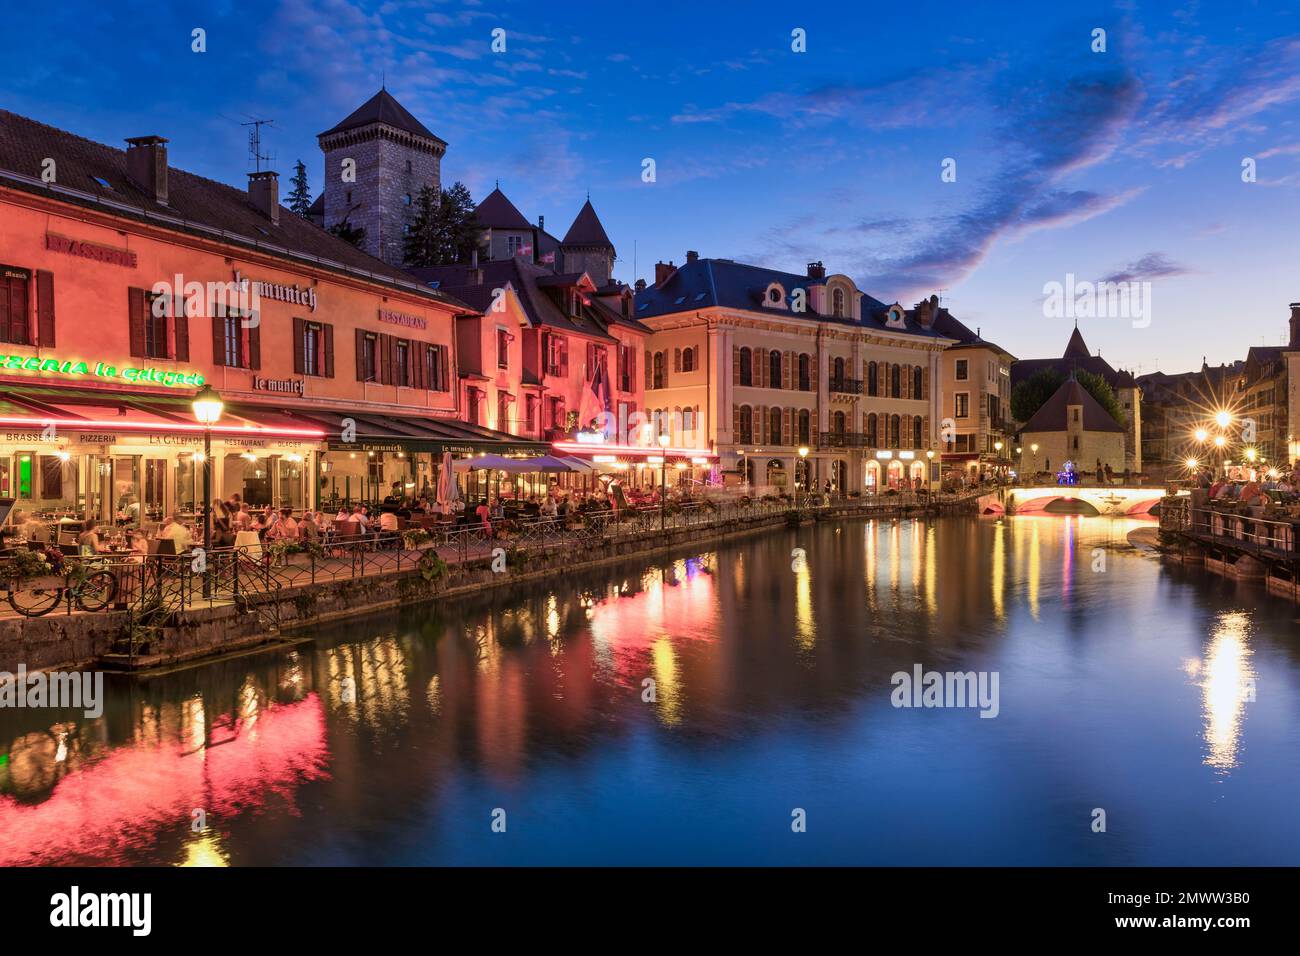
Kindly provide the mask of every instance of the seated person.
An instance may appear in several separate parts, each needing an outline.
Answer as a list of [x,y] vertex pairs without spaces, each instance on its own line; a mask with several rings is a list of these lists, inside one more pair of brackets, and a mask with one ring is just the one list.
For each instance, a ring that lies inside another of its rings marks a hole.
[[395,511],[384,509],[379,516],[378,530],[383,533],[397,533],[399,526],[399,520],[398,515]]
[[171,539],[175,544],[176,553],[179,554],[189,550],[192,544],[192,536],[190,530],[181,522],[179,512],[168,515],[158,533],[158,540]]
[[108,552],[109,548],[102,542],[97,527],[97,521],[92,518],[85,521],[83,530],[77,540],[79,552],[82,556],[91,556]]

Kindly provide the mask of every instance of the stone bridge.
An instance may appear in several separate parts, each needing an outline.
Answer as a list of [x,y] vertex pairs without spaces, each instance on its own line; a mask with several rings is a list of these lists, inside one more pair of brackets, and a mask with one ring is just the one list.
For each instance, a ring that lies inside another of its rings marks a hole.
[[1064,486],[1042,485],[1006,488],[981,500],[980,512],[986,514],[1066,514],[1132,516],[1143,516],[1149,514],[1165,495],[1161,486],[1131,487],[1109,486]]

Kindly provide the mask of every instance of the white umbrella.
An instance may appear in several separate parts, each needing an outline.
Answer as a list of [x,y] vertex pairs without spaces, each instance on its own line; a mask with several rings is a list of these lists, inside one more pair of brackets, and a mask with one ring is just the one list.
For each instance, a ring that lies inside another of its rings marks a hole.
[[454,505],[459,499],[459,488],[453,473],[453,461],[451,453],[447,451],[443,456],[436,494],[436,500],[439,505]]

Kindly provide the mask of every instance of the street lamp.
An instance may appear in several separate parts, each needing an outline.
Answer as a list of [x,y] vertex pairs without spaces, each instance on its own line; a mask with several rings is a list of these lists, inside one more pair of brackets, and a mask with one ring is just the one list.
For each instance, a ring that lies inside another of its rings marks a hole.
[[1036,476],[1038,472],[1036,458],[1038,452],[1039,446],[1037,443],[1031,443],[1030,449],[1031,448],[1033,467],[1033,472]]
[[808,482],[809,478],[808,474],[807,457],[810,449],[806,446],[799,446],[798,451],[801,461],[801,468],[803,475],[803,487],[805,499],[807,497],[808,489]]
[[204,427],[203,478],[203,546],[206,552],[204,569],[203,595],[206,599],[211,597],[211,563],[212,537],[211,488],[211,427],[220,420],[224,405],[219,395],[210,385],[204,384],[192,400],[192,407],[196,421]]
[[666,498],[667,448],[671,442],[671,435],[662,432],[658,437],[658,442],[663,452],[661,456],[661,533],[666,529]]
[[927,459],[927,486],[930,498],[932,499],[934,494],[933,481],[934,483],[933,460],[935,453],[933,449],[927,449],[925,454]]

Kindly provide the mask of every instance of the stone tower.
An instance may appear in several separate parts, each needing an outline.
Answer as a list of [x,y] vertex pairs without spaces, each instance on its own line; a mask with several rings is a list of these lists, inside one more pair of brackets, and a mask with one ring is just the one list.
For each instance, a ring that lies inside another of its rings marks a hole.
[[588,198],[559,246],[563,263],[561,271],[566,273],[586,272],[598,288],[608,285],[612,277],[613,263],[616,257],[615,249]]
[[[366,230],[360,246],[367,252],[395,266],[402,266],[405,232],[414,219],[415,205],[421,189],[426,185],[440,191],[440,165],[448,144],[433,134],[383,88],[379,92],[340,123],[317,137],[325,157],[324,224],[327,229],[347,219],[352,227]],[[355,161],[355,182],[345,175],[345,160]]]

